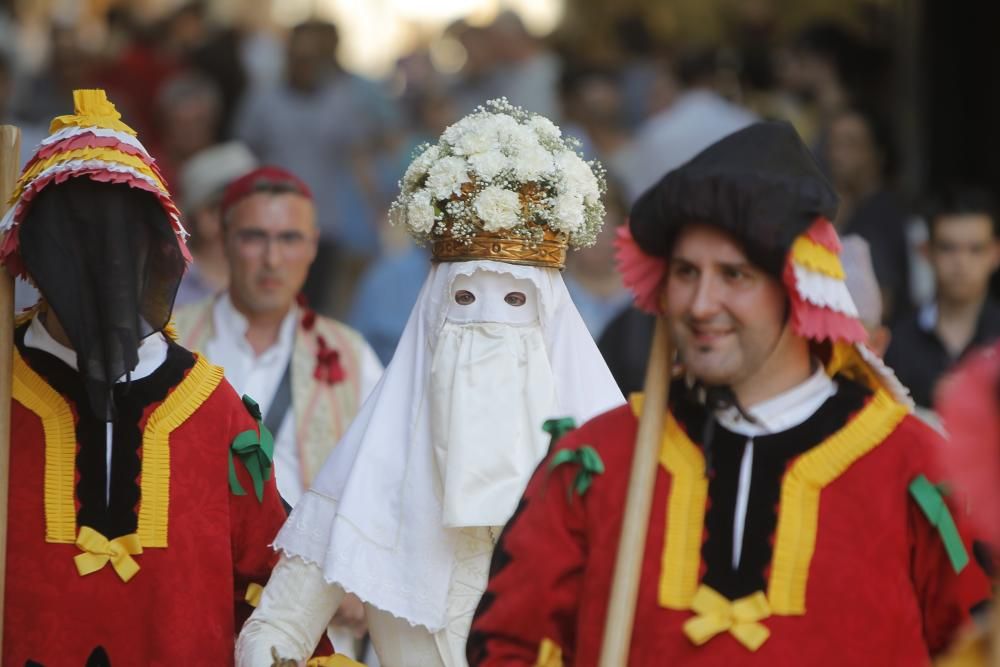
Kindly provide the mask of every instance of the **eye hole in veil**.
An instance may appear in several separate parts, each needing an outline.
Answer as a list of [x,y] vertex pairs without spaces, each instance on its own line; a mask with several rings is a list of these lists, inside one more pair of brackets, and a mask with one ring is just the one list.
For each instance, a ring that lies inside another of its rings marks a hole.
[[454,298],[456,303],[463,306],[470,305],[476,301],[475,295],[471,292],[467,290],[458,290],[455,294]]

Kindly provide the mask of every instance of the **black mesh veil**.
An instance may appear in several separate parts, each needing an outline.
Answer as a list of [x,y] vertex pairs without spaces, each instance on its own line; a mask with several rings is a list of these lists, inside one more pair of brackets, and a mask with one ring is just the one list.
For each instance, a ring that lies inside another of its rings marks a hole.
[[185,267],[182,251],[163,208],[153,194],[119,184],[101,183],[85,178],[72,178],[64,183],[49,185],[36,196],[19,230],[19,249],[28,273],[62,325],[77,355],[78,368],[84,376],[91,407],[96,417],[111,421],[115,412],[110,392],[116,380],[136,368],[140,340],[163,328],[169,321],[175,295]]

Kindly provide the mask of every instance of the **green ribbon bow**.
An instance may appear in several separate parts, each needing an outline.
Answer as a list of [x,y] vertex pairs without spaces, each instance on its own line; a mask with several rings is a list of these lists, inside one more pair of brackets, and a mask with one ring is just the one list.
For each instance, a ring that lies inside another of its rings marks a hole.
[[259,406],[252,398],[244,394],[242,398],[244,405],[257,422],[258,428],[256,432],[252,429],[241,432],[234,439],[230,447],[229,458],[229,484],[234,495],[247,495],[238,479],[233,459],[234,452],[240,457],[253,482],[255,494],[259,502],[262,502],[264,484],[271,476],[274,446],[273,436],[264,424]]
[[551,438],[550,443],[550,447],[556,443],[563,436],[569,431],[576,427],[575,420],[571,417],[566,417],[562,418],[545,420],[542,427],[544,431],[550,434]]
[[954,520],[946,503],[940,486],[933,485],[922,473],[909,484],[909,492],[929,521],[938,530],[955,573],[961,572],[969,562],[969,556],[959,534]]
[[594,448],[588,445],[584,445],[575,450],[564,449],[556,453],[552,458],[548,466],[550,472],[563,463],[577,464],[580,468],[574,479],[572,487],[567,489],[568,500],[572,502],[573,490],[582,498],[592,483],[594,475],[603,473],[605,469],[603,462]]

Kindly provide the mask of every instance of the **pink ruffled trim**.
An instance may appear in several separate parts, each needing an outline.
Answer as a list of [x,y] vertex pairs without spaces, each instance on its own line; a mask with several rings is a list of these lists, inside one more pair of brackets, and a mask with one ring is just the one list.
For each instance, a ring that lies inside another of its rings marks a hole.
[[657,314],[661,312],[660,297],[667,273],[667,260],[651,256],[642,251],[631,234],[627,220],[616,232],[616,263],[624,283],[632,293],[637,307],[648,313]]
[[823,217],[818,217],[810,227],[806,230],[806,237],[835,254],[839,255],[842,249],[840,241],[836,231],[830,221]]
[[790,257],[783,272],[783,281],[790,298],[793,331],[801,337],[820,342],[827,340],[835,342],[862,343],[868,339],[867,332],[859,320],[839,312],[815,305],[803,299],[798,292]]
[[169,196],[149,183],[130,174],[99,169],[82,169],[52,173],[29,183],[16,204],[14,216],[14,226],[8,230],[0,244],[0,260],[14,276],[26,277],[26,272],[18,253],[20,224],[34,196],[52,182],[61,183],[70,178],[85,176],[95,181],[122,184],[152,193],[157,198],[167,213],[172,228],[179,241],[181,251],[186,263],[190,263],[192,259],[184,239],[184,231],[180,224],[180,212]]
[[72,150],[88,148],[110,148],[138,158],[155,170],[155,162],[149,154],[132,145],[124,143],[113,137],[95,135],[90,133],[76,135],[52,144],[42,146],[26,165],[25,170],[29,169],[35,163],[48,158],[56,154],[68,152]]

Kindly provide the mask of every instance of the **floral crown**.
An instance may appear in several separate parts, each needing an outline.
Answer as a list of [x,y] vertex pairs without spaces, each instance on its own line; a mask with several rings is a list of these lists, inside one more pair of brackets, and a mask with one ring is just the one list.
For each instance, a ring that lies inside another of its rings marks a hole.
[[604,170],[596,161],[586,162],[577,151],[580,142],[563,136],[559,128],[549,120],[510,104],[504,97],[487,103],[445,130],[437,144],[421,146],[399,185],[401,190],[391,209],[393,224],[403,223],[418,243],[431,245],[434,261],[459,261],[477,259],[492,259],[505,262],[564,268],[567,247],[592,247],[603,223],[604,211],[601,196],[606,189]]

